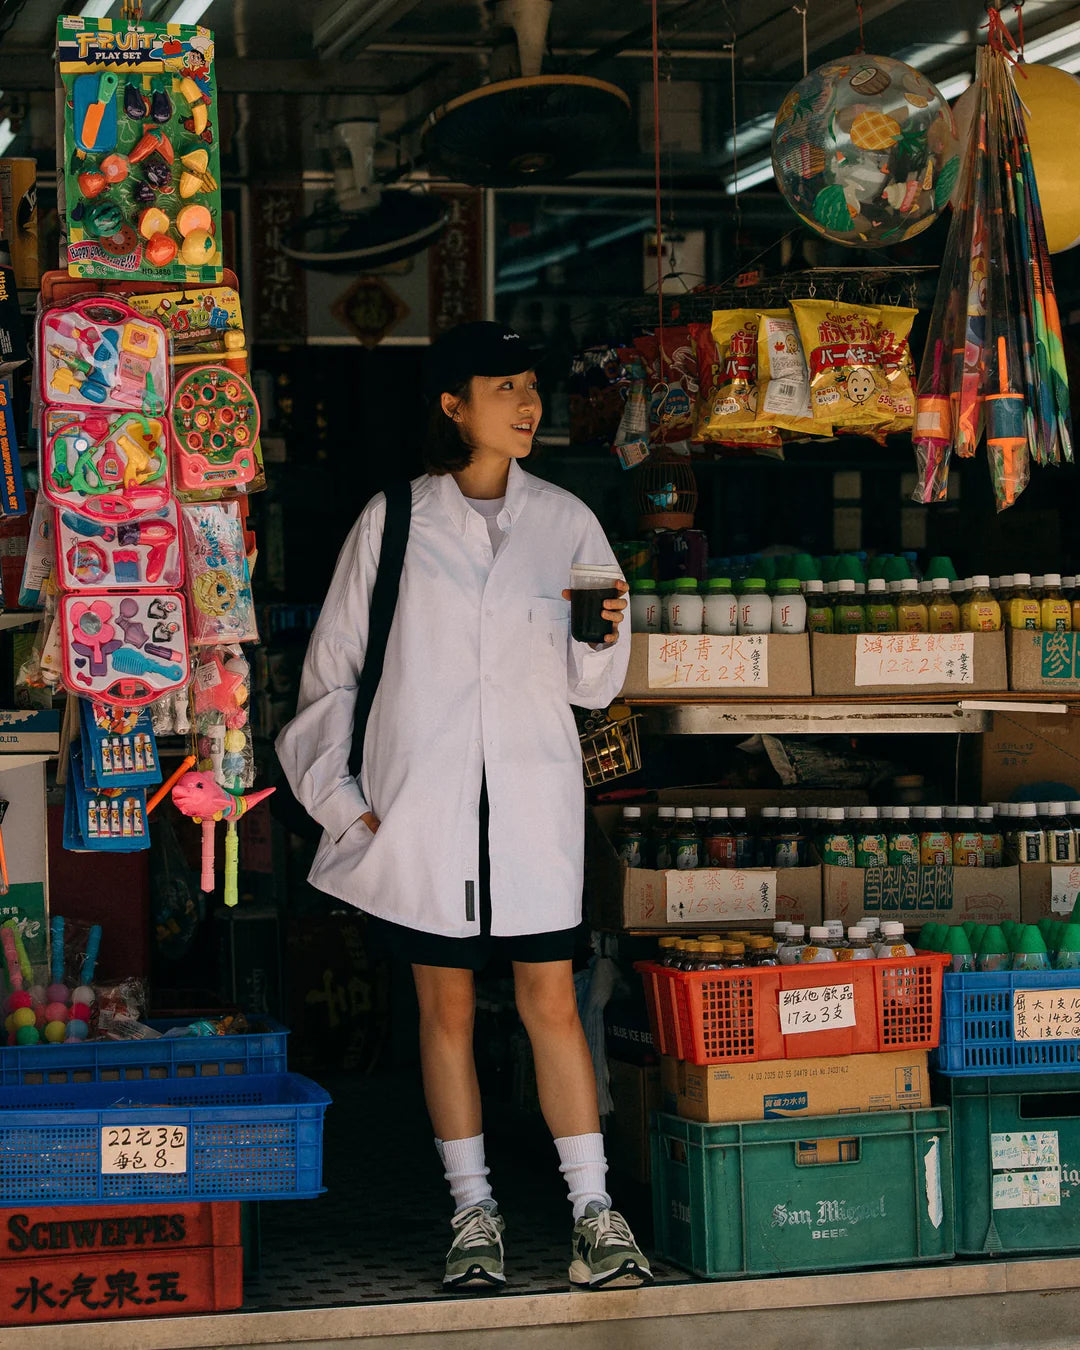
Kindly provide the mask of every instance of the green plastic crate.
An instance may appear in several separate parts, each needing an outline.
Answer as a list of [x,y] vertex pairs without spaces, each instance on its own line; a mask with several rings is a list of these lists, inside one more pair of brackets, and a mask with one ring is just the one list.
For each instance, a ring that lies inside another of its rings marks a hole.
[[1031,1075],[938,1077],[935,1081],[934,1098],[951,1104],[955,1132],[954,1179],[957,1202],[957,1252],[970,1254],[1080,1250],[1080,1073]]
[[654,1116],[652,1146],[655,1245],[659,1255],[708,1279],[941,1261],[953,1257],[953,1209],[949,1111],[942,1108],[710,1126],[663,1114]]

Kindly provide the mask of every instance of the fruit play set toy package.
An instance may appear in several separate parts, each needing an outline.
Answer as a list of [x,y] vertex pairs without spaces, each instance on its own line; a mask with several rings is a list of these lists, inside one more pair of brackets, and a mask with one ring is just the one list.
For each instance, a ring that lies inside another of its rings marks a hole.
[[62,156],[68,235],[68,269],[72,276],[95,278],[140,277],[195,284],[219,282],[222,277],[220,179],[213,36],[207,28],[181,25],[136,24],[71,15],[59,17],[57,36],[59,69],[65,95]]

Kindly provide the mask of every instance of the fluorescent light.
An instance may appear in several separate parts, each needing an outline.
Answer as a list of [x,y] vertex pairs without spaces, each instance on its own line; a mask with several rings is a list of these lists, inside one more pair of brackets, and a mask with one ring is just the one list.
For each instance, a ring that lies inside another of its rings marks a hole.
[[1031,63],[1038,62],[1064,51],[1080,46],[1080,20],[1025,44],[1024,54],[1025,60]]
[[12,130],[11,125],[10,118],[5,118],[0,124],[0,155],[4,155],[16,137],[16,132]]
[[773,175],[772,159],[770,158],[758,161],[738,170],[737,176],[730,179],[725,183],[725,194],[734,195],[738,192],[745,191],[772,179]]
[[117,0],[86,0],[79,12],[81,18],[102,18],[107,16]]
[[1080,71],[1080,53],[1075,53],[1055,63],[1053,63],[1066,72],[1075,74]]
[[168,17],[167,22],[177,24],[197,24],[209,8],[213,0],[181,0]]
[[938,90],[944,99],[951,100],[963,93],[974,82],[971,74],[966,73],[951,78],[937,85]]

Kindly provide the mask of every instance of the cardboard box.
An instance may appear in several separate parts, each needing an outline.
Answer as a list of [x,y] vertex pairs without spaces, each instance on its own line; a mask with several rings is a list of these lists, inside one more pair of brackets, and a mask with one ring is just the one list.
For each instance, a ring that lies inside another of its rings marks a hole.
[[702,699],[755,698],[764,699],[806,697],[812,694],[809,635],[773,635],[733,637],[632,634],[630,662],[621,697],[634,700],[683,698]]
[[[1004,635],[998,632],[956,635],[912,634],[882,635],[848,635],[812,634],[813,695],[844,698],[945,693],[956,698],[1008,690]],[[926,678],[938,667],[959,673],[962,663],[951,653],[938,650],[944,640],[955,636],[971,639],[970,683],[962,683],[959,679],[935,680]],[[873,678],[874,683],[856,683],[858,646],[882,643],[881,660],[872,674],[864,670],[863,679]],[[897,678],[891,682],[877,682],[895,670]]]
[[[820,922],[822,911],[820,866],[791,869],[746,869],[739,872],[723,869],[700,869],[690,872],[667,872],[628,867],[617,855],[610,838],[621,818],[620,806],[599,806],[590,813],[586,834],[586,898],[590,922],[597,928],[609,930],[686,931],[704,928],[743,927],[753,923],[767,932],[776,918],[809,925]],[[721,804],[728,800],[742,804],[755,794],[710,792],[709,801]],[[655,804],[642,807],[645,829],[650,829],[657,813]],[[771,888],[773,876],[776,881],[771,903],[764,903],[759,890],[764,883]],[[767,802],[776,802],[776,793],[756,793]],[[700,802],[702,793],[686,794]]]
[[653,1040],[647,1005],[640,981],[635,980],[632,994],[610,999],[604,1009],[605,1047],[608,1058],[643,1067],[655,1065],[659,1059]]
[[1021,630],[1009,630],[1006,634],[1010,689],[1019,692],[1038,692],[1064,694],[1080,691],[1080,633],[1046,633]]
[[865,1112],[921,1109],[930,1105],[927,1051],[904,1051],[739,1064],[699,1066],[664,1055],[661,1064],[662,1109],[691,1120],[708,1123],[811,1117]]
[[980,738],[982,800],[1069,800],[1080,799],[1080,709],[1072,709],[1065,715],[1038,713],[993,713],[992,728]]
[[36,161],[28,158],[2,158],[0,162],[0,236],[7,241],[12,259],[17,290],[36,291],[40,283],[40,275],[36,172]]
[[1018,867],[1020,879],[1021,905],[1021,922],[1034,924],[1044,917],[1067,918],[1072,912],[1080,895],[1080,864],[1021,863]]
[[846,927],[856,923],[863,914],[878,914],[881,919],[902,922],[910,928],[929,922],[959,923],[969,920],[990,924],[1020,918],[1020,883],[1017,865],[992,868],[946,867],[894,867],[863,869],[824,865],[822,869],[824,918],[842,920]]
[[656,1065],[645,1067],[614,1060],[609,1062],[609,1089],[613,1104],[612,1112],[607,1118],[606,1147],[607,1157],[613,1171],[645,1185],[650,1181],[650,1115],[661,1106],[660,1068]]

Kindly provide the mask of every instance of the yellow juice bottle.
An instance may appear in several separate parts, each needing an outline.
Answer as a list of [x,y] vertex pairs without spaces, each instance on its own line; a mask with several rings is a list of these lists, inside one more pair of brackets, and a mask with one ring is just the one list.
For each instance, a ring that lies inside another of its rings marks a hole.
[[1003,627],[1007,628],[1011,627],[1011,619],[1009,606],[1014,586],[1014,576],[1010,574],[1004,574],[997,579],[998,583],[996,587],[992,578],[991,588],[1001,607]]
[[988,575],[977,575],[972,578],[972,588],[971,597],[967,604],[968,614],[967,631],[978,632],[988,632],[1001,630],[1002,624],[1000,605],[991,593]]
[[932,582],[931,600],[928,608],[929,628],[930,633],[949,633],[958,631],[960,626],[960,617],[959,608],[951,596],[949,580],[939,577]]
[[1062,595],[1061,585],[1062,579],[1059,574],[1049,573],[1044,576],[1044,584],[1040,606],[1042,631],[1051,632],[1064,632],[1071,631],[1072,625],[1071,603]]
[[1014,574],[1013,587],[1008,601],[1009,619],[1009,627],[1018,630],[1038,631],[1041,619],[1040,603],[1031,592],[1031,575],[1022,572]]
[[918,584],[913,578],[901,581],[896,604],[897,632],[924,633],[929,630],[929,618],[927,608],[918,591]]

